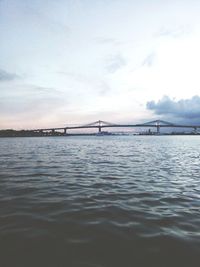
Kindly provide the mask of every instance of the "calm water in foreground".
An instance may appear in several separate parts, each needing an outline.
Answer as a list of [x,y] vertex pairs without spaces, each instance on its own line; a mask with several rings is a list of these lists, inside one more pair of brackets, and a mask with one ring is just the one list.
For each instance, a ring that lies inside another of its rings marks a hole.
[[19,267],[41,266],[46,267],[104,267],[179,266],[200,266],[200,136],[194,136],[138,136],[122,137],[112,136],[94,137],[85,137],[9,138],[0,138],[0,266]]

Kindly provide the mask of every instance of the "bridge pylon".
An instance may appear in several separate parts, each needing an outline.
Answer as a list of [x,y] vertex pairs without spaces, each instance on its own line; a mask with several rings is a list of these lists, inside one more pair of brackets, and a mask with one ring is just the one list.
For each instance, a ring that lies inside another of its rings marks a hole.
[[160,134],[160,126],[159,122],[156,126],[157,132],[157,134]]
[[98,132],[100,135],[101,131],[102,127],[101,128],[102,123],[99,119],[98,124]]
[[157,134],[160,134],[160,121],[157,121],[156,124]]

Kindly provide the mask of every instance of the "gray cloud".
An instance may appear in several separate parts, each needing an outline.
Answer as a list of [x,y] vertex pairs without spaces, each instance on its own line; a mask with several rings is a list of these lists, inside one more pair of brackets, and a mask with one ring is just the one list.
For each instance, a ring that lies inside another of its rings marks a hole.
[[113,73],[117,71],[119,69],[127,64],[126,60],[119,54],[115,54],[117,55],[109,56],[111,57],[107,58],[106,63],[106,68],[109,73]]
[[16,79],[17,78],[19,77],[15,74],[13,73],[10,73],[2,69],[0,69],[0,81],[11,81]]
[[154,111],[155,114],[160,115],[171,117],[173,117],[185,120],[195,120],[200,122],[200,97],[196,95],[197,96],[194,96],[190,99],[182,99],[177,101],[172,99],[167,96],[165,96],[157,102],[153,101],[147,102],[146,107],[150,110]]

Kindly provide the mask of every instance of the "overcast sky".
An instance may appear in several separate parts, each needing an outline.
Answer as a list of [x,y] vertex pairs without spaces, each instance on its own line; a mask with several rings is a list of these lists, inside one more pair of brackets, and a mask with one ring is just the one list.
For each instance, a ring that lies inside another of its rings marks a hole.
[[138,1],[130,0],[0,0],[0,128],[31,128],[61,126],[72,123],[88,123],[100,119],[112,122],[131,122],[135,123],[160,118],[169,119],[174,122],[182,120],[189,121],[200,121],[200,0],[142,0]]

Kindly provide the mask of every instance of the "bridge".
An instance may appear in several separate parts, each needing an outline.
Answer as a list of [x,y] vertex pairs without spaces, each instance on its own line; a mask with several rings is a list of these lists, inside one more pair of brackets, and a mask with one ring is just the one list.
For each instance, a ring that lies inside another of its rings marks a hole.
[[34,132],[44,133],[45,132],[49,132],[53,135],[57,131],[63,131],[64,136],[65,135],[67,134],[68,130],[87,129],[97,129],[97,131],[100,135],[102,133],[102,129],[113,128],[144,128],[142,127],[151,128],[155,128],[157,134],[160,134],[160,129],[163,128],[189,128],[194,130],[194,132],[197,132],[197,129],[200,128],[200,125],[195,125],[177,124],[169,122],[162,120],[155,120],[144,123],[136,124],[116,124],[100,120],[87,124],[79,125],[69,125],[64,127],[48,128],[43,128],[31,130]]

